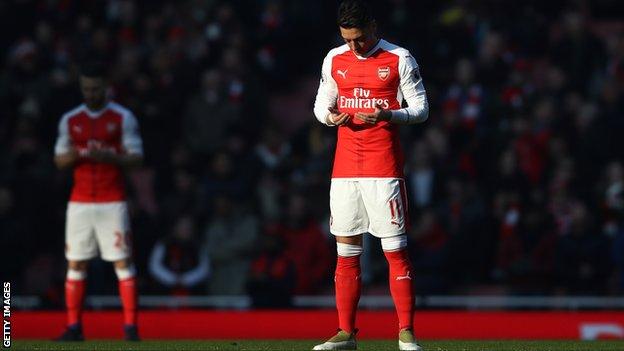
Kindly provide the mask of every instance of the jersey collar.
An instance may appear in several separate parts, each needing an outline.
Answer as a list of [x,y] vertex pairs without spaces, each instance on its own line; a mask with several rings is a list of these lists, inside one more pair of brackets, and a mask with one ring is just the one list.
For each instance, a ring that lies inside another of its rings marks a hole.
[[92,118],[97,118],[102,115],[105,111],[109,109],[110,103],[110,101],[109,101],[99,110],[94,111],[94,110],[89,109],[86,105],[87,104],[83,104],[84,108],[84,110],[89,117]]
[[368,52],[361,56],[354,53],[354,54],[358,59],[362,60],[366,59],[376,52],[381,46],[382,44],[383,39],[378,39],[377,43],[371,48]]

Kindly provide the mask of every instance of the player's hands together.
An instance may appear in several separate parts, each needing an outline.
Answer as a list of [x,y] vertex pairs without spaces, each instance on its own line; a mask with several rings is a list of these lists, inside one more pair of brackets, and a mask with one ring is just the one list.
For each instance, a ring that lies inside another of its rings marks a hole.
[[380,121],[389,121],[391,116],[391,110],[384,110],[381,105],[377,104],[375,107],[375,111],[370,113],[358,112],[355,115],[355,117],[367,124],[375,124]]
[[110,163],[117,163],[117,155],[111,150],[103,148],[90,147],[87,151],[86,157],[91,159],[97,162]]
[[347,123],[350,117],[350,115],[346,113],[341,113],[334,107],[335,108],[330,108],[328,109],[330,113],[329,113],[327,117],[328,121],[331,125],[335,125],[338,126]]

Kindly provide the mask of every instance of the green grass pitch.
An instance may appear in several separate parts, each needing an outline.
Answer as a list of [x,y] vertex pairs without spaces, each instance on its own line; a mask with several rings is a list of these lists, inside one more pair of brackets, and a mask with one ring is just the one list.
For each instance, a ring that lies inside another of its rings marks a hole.
[[[321,340],[288,340],[284,341],[270,340],[213,340],[209,341],[197,340],[184,340],[170,341],[150,340],[139,342],[107,341],[99,340],[80,342],[66,343],[38,340],[14,340],[10,350],[117,350],[224,350],[309,350]],[[463,341],[459,340],[447,341],[421,341],[424,351],[595,351],[624,351],[624,341],[555,341],[551,340],[537,341]],[[397,342],[388,340],[366,340],[358,342],[358,350],[374,350],[378,351],[393,350],[398,350]]]

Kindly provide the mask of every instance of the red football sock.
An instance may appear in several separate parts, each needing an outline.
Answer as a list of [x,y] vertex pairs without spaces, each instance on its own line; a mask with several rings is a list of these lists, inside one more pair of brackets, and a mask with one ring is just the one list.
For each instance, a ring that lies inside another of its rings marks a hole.
[[125,325],[137,325],[137,294],[136,281],[135,277],[131,277],[123,280],[119,280],[119,292],[122,303],[123,308],[124,320]]
[[66,279],[65,286],[65,294],[67,313],[67,326],[71,325],[81,323],[82,310],[84,297],[85,293],[85,280],[76,280]]
[[413,324],[414,301],[411,266],[406,248],[398,251],[383,251],[389,264],[389,284],[391,293],[396,309],[399,322],[399,329],[412,328]]
[[336,305],[338,313],[339,323],[339,328],[344,331],[350,333],[354,331],[355,325],[355,319],[357,307],[359,301],[361,289],[360,268],[360,255],[348,257],[338,256],[335,274]]

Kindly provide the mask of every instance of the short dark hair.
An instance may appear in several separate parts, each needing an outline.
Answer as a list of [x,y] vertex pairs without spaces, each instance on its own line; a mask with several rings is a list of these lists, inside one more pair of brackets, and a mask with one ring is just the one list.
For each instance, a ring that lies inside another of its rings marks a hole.
[[345,0],[339,6],[337,23],[339,27],[350,29],[351,28],[357,28],[361,29],[365,28],[374,22],[371,9],[367,3],[359,0]]
[[106,79],[107,73],[107,68],[105,64],[101,61],[89,61],[80,66],[80,75],[84,77],[93,78],[99,78]]

